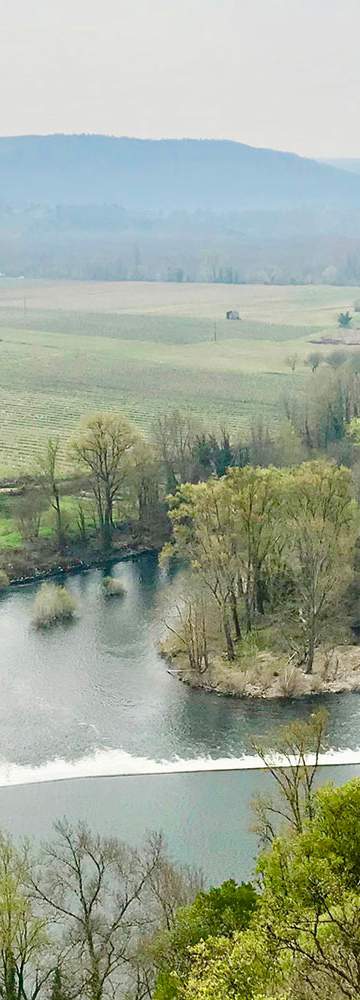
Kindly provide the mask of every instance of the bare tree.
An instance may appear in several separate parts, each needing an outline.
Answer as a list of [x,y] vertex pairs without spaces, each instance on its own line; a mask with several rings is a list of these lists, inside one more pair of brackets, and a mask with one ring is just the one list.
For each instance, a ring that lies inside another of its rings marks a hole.
[[290,368],[292,372],[295,372],[296,367],[298,360],[298,355],[295,353],[291,353],[293,354],[288,355],[286,359],[286,365]]
[[32,543],[38,539],[40,531],[42,516],[44,512],[44,499],[39,489],[32,489],[27,492],[16,500],[15,517],[18,529],[24,541]]
[[56,825],[56,840],[44,847],[37,870],[32,875],[32,886],[35,897],[41,904],[47,915],[61,925],[63,933],[62,946],[66,953],[66,970],[72,994],[94,1000],[102,1000],[106,997],[127,997],[130,989],[132,995],[138,998],[146,995],[146,978],[151,972],[141,968],[138,959],[140,943],[145,933],[167,924],[179,895],[181,901],[180,883],[167,857],[161,835],[151,835],[142,850],[132,849],[117,839],[94,835],[83,825],[73,828],[64,820]]
[[56,520],[57,540],[60,552],[64,545],[64,532],[63,528],[58,475],[58,462],[60,443],[60,438],[53,439],[49,438],[46,447],[44,454],[40,457],[39,463],[45,492],[49,499],[51,507],[55,512]]
[[160,460],[163,465],[166,475],[168,492],[172,492],[178,483],[190,481],[193,461],[193,451],[196,435],[199,430],[198,423],[190,412],[179,410],[173,410],[158,417],[153,426],[153,436]]
[[327,711],[320,710],[310,715],[305,722],[296,722],[283,726],[265,742],[254,740],[252,744],[254,750],[260,758],[275,781],[280,797],[274,801],[271,797],[259,797],[253,801],[257,819],[256,829],[264,843],[271,843],[276,835],[276,822],[283,821],[296,833],[303,833],[304,821],[313,817],[313,796],[315,779],[319,764],[319,757],[327,742],[326,734],[328,719]]
[[191,598],[184,599],[182,603],[176,606],[176,620],[172,622],[166,622],[166,627],[180,642],[186,652],[191,669],[200,674],[204,674],[209,666],[206,613],[205,601],[202,596],[195,596]]

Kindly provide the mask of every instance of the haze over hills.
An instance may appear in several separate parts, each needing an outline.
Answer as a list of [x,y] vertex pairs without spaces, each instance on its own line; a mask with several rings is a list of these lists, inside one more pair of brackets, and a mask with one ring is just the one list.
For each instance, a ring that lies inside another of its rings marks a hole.
[[331,166],[286,153],[256,148],[230,141],[200,140],[145,140],[94,135],[52,135],[0,138],[0,179],[1,201],[16,205],[37,204],[116,204],[133,211],[184,211],[209,210],[218,212],[251,209],[267,209],[317,203],[360,203],[360,181]]
[[360,173],[360,158],[339,158],[337,159],[331,159],[327,160],[319,161],[320,163],[329,165],[334,167],[337,169],[348,171],[348,172],[358,174]]
[[0,271],[10,276],[21,273],[33,277],[238,282],[303,282],[358,283],[360,279],[360,176],[332,165],[269,149],[260,149],[227,140],[145,140],[94,135],[52,135],[0,138]]

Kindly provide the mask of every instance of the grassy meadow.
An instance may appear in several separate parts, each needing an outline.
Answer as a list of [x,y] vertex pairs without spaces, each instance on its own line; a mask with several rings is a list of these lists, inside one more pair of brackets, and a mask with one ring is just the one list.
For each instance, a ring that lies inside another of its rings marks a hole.
[[[0,279],[0,374],[1,396],[0,473],[31,471],[42,443],[50,435],[59,434],[64,443],[82,415],[100,408],[121,409],[147,433],[155,415],[171,407],[188,407],[203,419],[207,426],[223,424],[240,431],[261,415],[269,426],[281,420],[283,395],[295,387],[302,388],[311,375],[303,360],[313,348],[309,341],[319,335],[336,333],[338,311],[349,308],[360,295],[360,289],[323,286],[238,286],[159,283],[104,283],[29,281]],[[241,322],[230,322],[225,319],[226,308],[239,309]],[[295,352],[299,357],[295,372],[291,372],[286,358]],[[360,325],[360,316],[354,315],[353,329]],[[65,447],[63,453],[64,468],[67,464]]]

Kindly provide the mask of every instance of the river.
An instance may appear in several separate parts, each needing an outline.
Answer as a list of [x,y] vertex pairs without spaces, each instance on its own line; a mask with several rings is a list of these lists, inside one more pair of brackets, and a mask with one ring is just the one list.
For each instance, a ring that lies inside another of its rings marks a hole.
[[[171,677],[157,650],[157,642],[176,599],[177,580],[166,577],[155,556],[147,555],[113,565],[111,572],[122,580],[127,591],[124,598],[105,599],[101,589],[102,570],[94,570],[69,577],[66,582],[77,601],[78,613],[75,623],[37,632],[30,623],[36,586],[19,587],[0,600],[0,824],[17,833],[47,834],[51,823],[58,815],[85,818],[95,826],[137,841],[146,829],[163,828],[178,859],[203,864],[213,879],[249,873],[256,844],[249,832],[249,798],[268,780],[265,774],[249,769],[255,765],[251,747],[252,737],[270,732],[279,723],[308,714],[320,699],[289,702],[246,702],[193,691]],[[339,781],[360,770],[360,697],[356,693],[322,698],[330,717],[329,729],[332,752],[328,761],[343,765],[323,772]]]

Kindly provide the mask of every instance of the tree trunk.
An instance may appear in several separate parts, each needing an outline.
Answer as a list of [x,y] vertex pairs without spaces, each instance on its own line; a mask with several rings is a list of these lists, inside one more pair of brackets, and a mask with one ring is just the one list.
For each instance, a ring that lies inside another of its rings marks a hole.
[[265,611],[265,607],[264,602],[266,596],[267,590],[266,585],[263,578],[260,573],[257,573],[255,580],[255,595],[256,609],[260,615],[264,615]]
[[239,618],[238,611],[236,596],[234,592],[232,591],[230,596],[233,620],[236,638],[236,639],[241,640],[242,636]]
[[314,660],[316,640],[316,620],[315,615],[312,616],[308,636],[308,640],[306,656],[304,665],[304,669],[306,674],[311,674]]
[[54,495],[56,517],[58,546],[60,552],[62,552],[64,547],[64,536],[62,524],[62,519],[59,494],[56,491]]
[[111,550],[112,545],[112,532],[111,523],[108,510],[106,510],[103,522],[102,529],[103,546],[105,551]]
[[227,655],[229,660],[232,661],[235,659],[235,653],[234,646],[231,633],[231,631],[226,608],[224,611],[223,625],[227,648]]
[[247,589],[245,596],[246,623],[247,632],[250,633],[252,630],[252,600],[251,595]]

